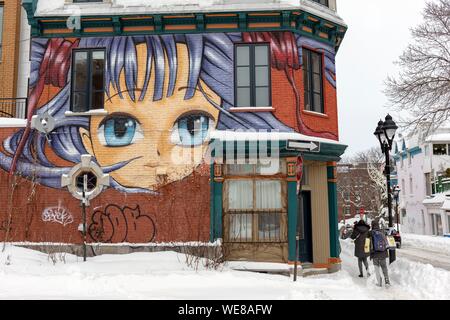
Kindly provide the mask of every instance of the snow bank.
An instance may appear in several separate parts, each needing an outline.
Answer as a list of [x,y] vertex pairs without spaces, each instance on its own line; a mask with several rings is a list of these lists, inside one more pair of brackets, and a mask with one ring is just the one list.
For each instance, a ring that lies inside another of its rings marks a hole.
[[[32,250],[8,245],[3,253],[0,242],[0,299],[161,299],[189,300],[204,299],[244,300],[335,299],[365,300],[382,299],[450,299],[450,272],[440,271],[427,265],[400,260],[390,267],[393,286],[388,290],[376,287],[374,276],[368,279],[357,278],[357,262],[353,255],[353,243],[342,241],[343,270],[339,273],[300,278],[295,284],[290,277],[231,270],[233,266],[239,266],[239,263],[224,264],[217,270],[209,270],[200,262],[198,269],[186,265],[186,255],[172,252],[138,253],[122,255],[104,255],[90,258],[84,263],[81,258],[68,254],[54,254],[55,265],[49,255]],[[278,264],[241,263],[240,266],[255,268],[279,268]]]
[[406,245],[410,245],[416,248],[421,248],[449,255],[450,257],[450,238],[433,236],[420,235],[403,233],[402,236],[403,243]]
[[[394,263],[389,266],[389,274],[392,286],[388,291],[384,289],[386,296],[384,297],[388,300],[392,294],[392,299],[411,299],[415,300],[426,299],[439,299],[446,300],[450,299],[450,272],[442,269],[435,268],[431,265],[411,261],[407,259],[398,258]],[[341,240],[342,257],[347,263],[346,269],[354,272],[355,276],[359,273],[357,267],[357,259],[353,257],[354,249],[354,243],[349,239],[345,240]],[[374,289],[376,281],[373,264],[370,261],[370,268],[372,275],[368,280],[368,289]],[[348,265],[351,260],[353,265]]]

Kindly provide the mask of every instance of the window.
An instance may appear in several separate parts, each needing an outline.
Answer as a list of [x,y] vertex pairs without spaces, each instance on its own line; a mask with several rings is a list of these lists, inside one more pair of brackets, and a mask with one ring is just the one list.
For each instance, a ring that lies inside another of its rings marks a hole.
[[312,1],[323,5],[328,7],[329,5],[329,0],[312,0]]
[[448,222],[447,229],[447,233],[450,234],[450,214],[448,211],[447,213],[447,221],[448,219],[447,224]]
[[240,44],[235,46],[235,73],[236,91],[235,89],[236,98],[235,105],[238,107],[267,107],[271,106],[271,93],[270,58],[269,44],[260,44],[240,45]]
[[[229,178],[225,181],[225,198],[224,203],[225,241],[235,243],[257,242],[270,243],[287,241],[286,228],[287,211],[285,182],[281,179],[273,178],[262,179],[257,176],[258,169],[258,165],[228,165],[226,168],[226,174]],[[241,178],[240,173],[245,173],[246,178]],[[239,177],[230,176],[230,174],[239,175]]]
[[426,190],[426,194],[427,196],[431,196],[432,192],[431,187],[431,174],[429,173],[425,173],[425,178]]
[[445,144],[433,144],[433,155],[447,155],[447,145]]
[[405,195],[406,193],[405,188],[406,186],[405,181],[406,180],[402,179],[402,185],[401,190],[402,188],[402,194]]
[[2,42],[3,24],[3,17],[4,9],[3,4],[0,3],[0,62],[2,59]]
[[306,110],[320,113],[324,113],[323,92],[323,87],[322,58],[322,54],[316,52],[308,49],[303,48],[303,70],[304,84],[305,106]]
[[104,109],[104,87],[105,59],[105,51],[96,49],[94,50],[73,50],[72,82],[71,110],[74,112],[85,112],[94,109]]

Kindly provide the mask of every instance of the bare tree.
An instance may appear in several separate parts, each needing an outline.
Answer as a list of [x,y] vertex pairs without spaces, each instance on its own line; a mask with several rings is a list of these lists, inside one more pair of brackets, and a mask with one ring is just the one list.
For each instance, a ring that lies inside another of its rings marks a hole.
[[397,77],[389,77],[386,82],[386,88],[385,92],[389,99],[391,105],[398,111],[407,111],[409,115],[404,124],[411,129],[415,129],[419,124],[428,123],[428,129],[436,128],[450,118],[450,0],[427,1],[423,14],[424,22],[411,30],[413,41],[404,52],[397,63],[401,71]]

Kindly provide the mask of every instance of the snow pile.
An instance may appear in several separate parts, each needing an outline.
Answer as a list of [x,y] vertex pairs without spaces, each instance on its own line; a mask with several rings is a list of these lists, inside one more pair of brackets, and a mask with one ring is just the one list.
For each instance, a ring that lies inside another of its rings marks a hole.
[[44,12],[48,12],[57,9],[63,8],[66,0],[39,0],[37,4],[37,6],[36,11],[39,12],[43,13]]
[[402,240],[405,245],[412,246],[416,248],[421,248],[445,254],[450,256],[450,238],[420,235],[403,233],[402,236]]

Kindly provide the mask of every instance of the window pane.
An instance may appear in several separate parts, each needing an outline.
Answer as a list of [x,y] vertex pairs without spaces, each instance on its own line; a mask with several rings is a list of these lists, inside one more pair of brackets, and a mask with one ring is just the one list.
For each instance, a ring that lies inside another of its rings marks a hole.
[[312,69],[314,73],[320,73],[321,71],[321,55],[318,54],[313,52],[312,55]]
[[237,86],[240,87],[249,87],[250,85],[250,67],[238,67],[237,70]]
[[267,87],[263,87],[259,88],[256,88],[256,107],[263,107],[270,106],[269,97],[269,88]]
[[268,46],[262,46],[260,45],[255,47],[255,65],[269,65],[269,51]]
[[320,94],[314,93],[313,98],[314,96],[314,106],[313,111],[322,113],[323,112],[322,109],[321,100],[321,96]]
[[238,181],[229,181],[229,193],[228,195],[229,209],[233,210],[240,209],[240,210],[251,209],[253,208],[253,182],[248,180],[242,180]]
[[237,66],[249,66],[250,64],[250,47],[248,46],[238,46],[236,50],[236,52],[237,58],[236,56],[237,62]]
[[250,90],[250,88],[238,88],[237,91],[237,106],[240,107],[247,107],[251,105]]
[[252,240],[252,222],[253,216],[250,214],[231,214],[230,217],[230,234],[229,232],[230,241],[235,241],[235,242]]
[[446,144],[434,144],[433,147],[433,154],[436,155],[446,155],[447,153]]
[[87,76],[88,70],[88,53],[86,52],[82,52],[76,51],[74,54],[75,63],[74,64],[74,91],[78,91],[87,90],[88,82],[88,74]]
[[269,68],[267,67],[256,67],[255,70],[255,78],[256,86],[269,86]]
[[104,90],[104,52],[102,51],[94,51],[92,55],[92,86],[92,90]]
[[86,93],[84,92],[75,92],[77,93],[73,93],[72,98],[73,99],[72,104],[73,108],[73,112],[83,112],[88,111],[88,107],[86,103]]
[[281,196],[281,182],[277,180],[260,180],[256,182],[256,209],[282,209]]
[[232,165],[227,165],[227,174],[232,175],[246,175],[254,173],[254,165],[250,164],[230,164]]
[[104,107],[104,92],[102,91],[100,92],[94,92],[92,98],[92,104],[91,108],[94,109],[103,109]]
[[314,92],[319,93],[321,92],[321,75],[319,74],[313,74],[313,84]]
[[280,213],[264,213],[258,215],[258,236],[260,241],[279,241],[281,238],[280,225],[281,225],[280,221],[280,217],[281,217]]

